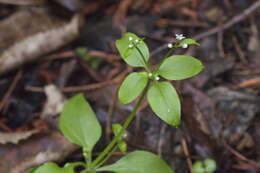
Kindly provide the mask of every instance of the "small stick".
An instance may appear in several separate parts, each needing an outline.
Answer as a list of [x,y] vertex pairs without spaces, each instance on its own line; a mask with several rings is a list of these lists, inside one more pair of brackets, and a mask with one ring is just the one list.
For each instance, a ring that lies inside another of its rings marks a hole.
[[[223,45],[223,30],[217,33],[218,43],[217,41],[218,45],[217,43],[218,46],[219,54],[221,57],[225,57],[225,55]],[[222,24],[220,24],[220,27],[222,27]]]
[[260,86],[260,77],[258,77],[256,78],[247,80],[240,83],[235,86],[233,86],[233,89],[244,88],[256,86]]
[[241,13],[238,15],[234,17],[229,21],[226,23],[221,27],[216,27],[211,29],[207,31],[197,35],[196,37],[195,35],[195,40],[199,40],[201,39],[217,33],[231,27],[232,26],[237,23],[245,19],[256,10],[260,7],[260,1],[258,0],[246,9]]
[[[120,57],[114,54],[108,53],[101,51],[95,50],[91,50],[87,52],[88,55],[92,57],[96,57],[104,59],[108,61],[108,62],[112,62],[118,60],[120,60]],[[49,60],[53,60],[58,59],[71,58],[76,56],[76,53],[72,51],[66,51],[64,52],[63,52],[51,55],[46,59]]]
[[22,76],[22,70],[19,70],[14,79],[11,85],[6,93],[2,99],[0,105],[0,112],[1,112],[5,105],[8,99],[12,93],[15,88],[15,87]]
[[12,129],[11,129],[7,126],[4,124],[7,119],[1,119],[0,122],[0,128],[1,128],[7,132],[11,133],[12,131],[13,133]]
[[181,27],[197,27],[208,28],[209,26],[209,24],[207,23],[194,20],[185,21],[183,20],[167,20],[168,25],[171,25]]
[[260,168],[260,164],[254,161],[247,158],[238,152],[234,149],[229,146],[228,144],[224,143],[225,148],[231,152],[233,154],[239,159],[246,162],[255,167]]
[[[208,30],[208,31],[202,33],[195,36],[194,39],[197,40],[197,41],[209,36],[213,35],[221,31],[223,31],[228,28],[229,28],[235,24],[245,19],[251,14],[258,8],[260,7],[260,2],[259,0],[254,3],[248,8],[246,9],[240,14],[234,17],[229,21],[222,26],[220,28],[219,26]],[[151,52],[151,56],[153,56],[158,53],[168,48],[166,43],[163,45],[158,47],[153,51]],[[165,39],[153,37],[151,37],[153,39],[159,40],[161,41],[172,42],[174,41],[173,37],[172,39]]]
[[[65,93],[74,92],[80,92],[88,90],[96,89],[101,88],[105,86],[117,83],[119,82],[115,80],[107,80],[109,81],[102,82],[91,84],[79,86],[74,86],[62,88],[60,90]],[[35,92],[44,92],[44,89],[40,87],[30,86],[26,86],[26,88],[24,88],[28,91]]]
[[248,61],[247,61],[244,53],[239,45],[237,38],[234,36],[232,36],[232,41],[235,47],[235,49],[237,53],[238,54],[241,61],[244,65],[248,65]]
[[183,148],[185,156],[187,160],[188,165],[190,172],[190,173],[194,173],[192,165],[192,162],[190,158],[188,149],[187,144],[185,138],[182,138],[181,141]]

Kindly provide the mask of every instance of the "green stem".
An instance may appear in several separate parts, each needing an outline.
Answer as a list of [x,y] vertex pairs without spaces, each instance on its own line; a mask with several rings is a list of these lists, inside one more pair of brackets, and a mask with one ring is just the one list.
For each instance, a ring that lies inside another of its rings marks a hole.
[[118,147],[118,145],[114,146],[114,147],[106,156],[96,167],[97,168],[98,168],[104,164],[114,153]]
[[87,161],[87,165],[88,169],[91,169],[92,156],[92,152],[89,152],[88,155]]
[[138,47],[134,42],[133,44],[134,46],[137,50],[140,55],[141,55],[142,59],[143,60],[145,65],[148,72],[151,73],[151,70],[148,65],[142,52],[141,51],[139,47],[138,49]]
[[117,134],[109,144],[97,158],[93,161],[92,166],[92,167],[96,167],[97,164],[100,163],[100,162],[105,156],[113,147],[121,136],[128,126],[133,119],[135,115],[135,113],[136,113],[148,90],[151,80],[149,79],[147,84],[141,96],[135,106],[132,112],[129,116],[125,123],[124,123],[123,127],[118,134],[118,136]]
[[154,71],[153,74],[155,75],[158,71],[163,63],[172,53],[175,49],[176,48],[177,48],[179,43],[177,42],[167,53],[164,57],[160,63]]

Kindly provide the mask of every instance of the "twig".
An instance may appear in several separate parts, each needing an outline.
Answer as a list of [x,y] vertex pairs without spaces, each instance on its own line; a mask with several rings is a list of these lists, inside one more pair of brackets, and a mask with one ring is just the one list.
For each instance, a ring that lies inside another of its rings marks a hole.
[[[104,59],[108,61],[108,62],[112,62],[118,60],[120,60],[120,57],[114,54],[108,53],[102,51],[94,50],[90,50],[88,53],[88,55],[92,57],[96,57]],[[51,60],[67,58],[71,58],[76,56],[76,53],[72,51],[66,51],[64,52],[63,52],[55,54],[49,56],[46,60]]]
[[[115,80],[107,80],[109,81],[102,82],[91,84],[79,86],[74,86],[62,88],[60,90],[65,93],[74,92],[80,92],[88,90],[96,89],[104,87],[108,85],[114,84],[119,82]],[[44,90],[42,87],[28,86],[27,86],[24,88],[28,91],[35,92],[44,92]]]
[[192,162],[190,158],[188,149],[187,144],[185,138],[182,138],[181,141],[185,156],[187,160],[188,165],[190,172],[190,173],[194,173],[192,165]]
[[128,9],[132,2],[132,0],[123,0],[125,1],[121,1],[118,8],[113,17],[113,24],[116,25],[120,23],[125,17]]
[[201,39],[217,33],[224,30],[241,21],[245,19],[258,8],[260,7],[260,1],[258,0],[249,7],[246,9],[240,14],[234,17],[229,21],[222,26],[224,27],[216,27],[211,29],[207,31],[197,35],[194,37],[196,41]]
[[260,86],[260,77],[258,77],[256,78],[247,80],[240,83],[235,86],[233,86],[233,89],[244,88],[255,86]]
[[[96,89],[104,87],[108,85],[115,84],[116,84],[120,83],[123,77],[124,76],[128,73],[128,69],[127,69],[114,78],[115,79],[104,81],[106,82],[102,82],[91,84],[80,86],[75,86],[62,88],[60,89],[61,91],[66,93],[67,92],[80,92],[88,90]],[[35,92],[44,92],[44,89],[40,87],[28,86],[27,86],[24,88],[28,91]]]
[[244,53],[240,47],[237,39],[235,36],[232,36],[232,41],[235,47],[235,49],[237,53],[238,54],[241,61],[244,65],[248,65],[248,61],[247,61]]
[[[218,42],[217,46],[218,45],[219,54],[221,57],[225,57],[225,55],[223,45],[223,32],[221,29],[221,31],[217,33],[218,40],[217,44]],[[222,24],[219,26],[222,27]]]
[[[229,21],[222,26],[221,27],[217,27],[210,29],[207,31],[202,33],[195,36],[194,39],[198,41],[199,40],[201,39],[217,33],[231,27],[233,25],[243,20],[251,14],[258,8],[260,7],[260,1],[258,0],[240,14],[234,17]],[[151,56],[153,56],[158,53],[168,48],[166,43],[165,45],[160,46],[155,49],[155,50],[151,52]],[[168,39],[170,38],[162,39],[157,38],[150,36],[149,37],[162,41],[169,42],[171,42],[175,40],[173,39]]]
[[196,20],[190,20],[188,21],[184,20],[186,21],[182,20],[167,20],[166,23],[167,21],[168,25],[171,25],[181,27],[197,27],[208,28],[209,26],[209,24],[205,22],[201,22]]
[[7,126],[5,125],[5,121],[8,119],[1,119],[0,122],[0,128],[1,128],[7,132],[11,133],[12,131],[13,133],[12,129],[11,129]]
[[244,161],[248,163],[252,166],[256,168],[260,168],[260,164],[254,161],[247,158],[238,152],[234,149],[229,146],[228,144],[224,143],[225,148],[231,152],[233,154],[239,159],[242,161]]
[[22,70],[19,70],[14,79],[10,87],[2,99],[0,105],[0,112],[1,112],[5,105],[8,99],[12,93],[15,88],[15,87],[22,76]]

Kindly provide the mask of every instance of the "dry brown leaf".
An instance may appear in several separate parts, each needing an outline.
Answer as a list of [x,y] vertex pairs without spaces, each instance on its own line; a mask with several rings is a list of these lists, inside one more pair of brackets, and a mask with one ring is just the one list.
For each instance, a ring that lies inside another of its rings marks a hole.
[[77,37],[79,33],[79,29],[81,20],[79,15],[76,15],[68,22],[59,18],[52,16],[48,14],[47,10],[40,8],[35,8],[37,9],[23,10],[18,12],[14,14],[0,23],[0,38],[1,36],[0,44],[0,75],[26,63],[37,60],[41,56],[57,49],[63,46]]
[[24,140],[35,134],[39,132],[38,130],[32,130],[30,131],[22,132],[6,133],[0,132],[0,144],[6,144],[8,143],[17,144],[20,142],[18,141]]
[[50,117],[58,115],[60,113],[61,113],[63,107],[66,101],[65,97],[64,96],[60,90],[54,85],[49,85],[44,88],[45,93],[47,96],[47,100],[44,106],[44,108],[41,117],[43,119],[47,119],[45,118]]
[[1,157],[0,164],[0,172],[7,173],[22,173],[29,169],[40,165],[48,161],[62,161],[66,156],[74,151],[79,148],[79,147],[74,144],[70,143],[67,139],[58,132],[54,131],[49,134],[41,135],[42,136],[36,135],[30,138],[17,146],[8,144],[6,145],[0,145],[0,153]]

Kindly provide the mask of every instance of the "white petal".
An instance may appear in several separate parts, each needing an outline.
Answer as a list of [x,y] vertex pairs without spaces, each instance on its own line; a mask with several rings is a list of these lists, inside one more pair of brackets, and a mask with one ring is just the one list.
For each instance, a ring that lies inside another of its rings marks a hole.
[[187,48],[188,46],[188,44],[184,44],[183,43],[182,48]]
[[129,41],[132,41],[133,39],[134,38],[130,36],[129,39]]
[[129,48],[132,48],[134,46],[131,44],[129,44]]
[[168,48],[172,48],[173,47],[172,43],[168,43]]

